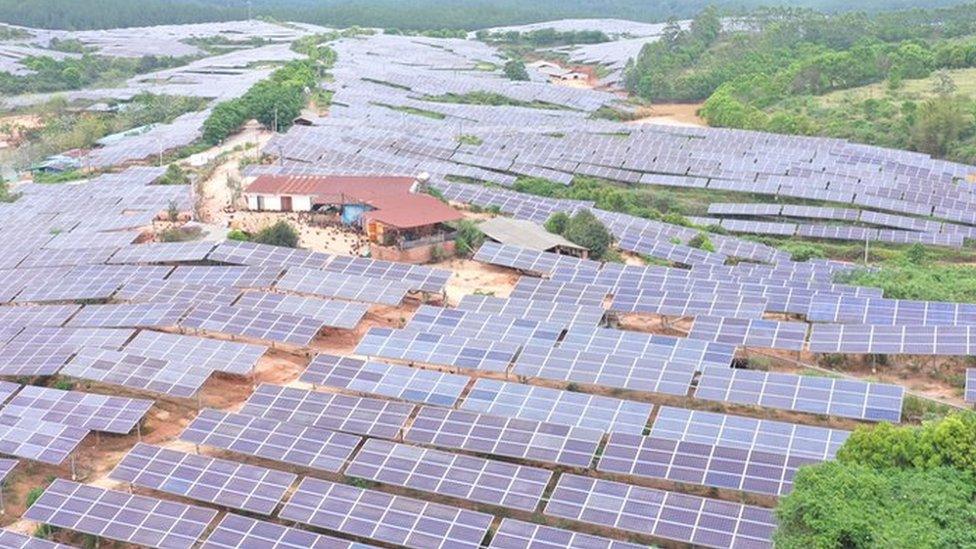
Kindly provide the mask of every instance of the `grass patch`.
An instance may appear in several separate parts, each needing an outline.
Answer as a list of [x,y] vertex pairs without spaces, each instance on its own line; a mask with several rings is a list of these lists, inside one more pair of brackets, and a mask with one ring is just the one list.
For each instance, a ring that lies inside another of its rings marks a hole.
[[450,93],[437,96],[425,96],[423,100],[434,102],[473,105],[496,106],[512,106],[528,108],[552,110],[574,110],[562,105],[538,101],[532,101],[530,102],[518,100],[498,93],[481,91],[474,91],[463,94],[456,94]]
[[405,113],[429,118],[438,120],[442,120],[446,118],[446,115],[433,111],[426,110],[408,106],[386,104],[384,103],[372,103],[374,105]]

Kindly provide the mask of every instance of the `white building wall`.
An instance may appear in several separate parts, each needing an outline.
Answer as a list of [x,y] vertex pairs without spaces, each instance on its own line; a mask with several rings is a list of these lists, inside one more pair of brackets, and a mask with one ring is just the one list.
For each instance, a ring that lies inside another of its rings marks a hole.
[[[266,211],[281,211],[281,199],[279,195],[263,194],[246,194],[248,209],[255,211],[261,210]],[[292,211],[310,211],[312,208],[312,201],[311,196],[293,195],[284,195],[287,196],[292,196]],[[259,196],[263,204],[259,208]]]

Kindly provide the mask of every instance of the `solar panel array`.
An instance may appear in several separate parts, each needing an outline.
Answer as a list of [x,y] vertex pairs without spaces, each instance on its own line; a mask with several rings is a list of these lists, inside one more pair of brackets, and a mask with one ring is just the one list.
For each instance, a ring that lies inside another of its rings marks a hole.
[[373,327],[363,336],[355,350],[355,354],[415,362],[453,366],[458,368],[498,372],[505,372],[514,359],[519,348],[517,344],[500,341],[473,339],[457,336],[447,336],[429,332]]
[[153,405],[153,401],[62,390],[35,386],[25,386],[6,404],[0,410],[0,414],[22,417],[34,417],[43,421],[73,426],[89,430],[125,434],[131,432]]
[[976,368],[967,368],[966,372],[964,397],[966,402],[976,402]]
[[601,430],[605,432],[614,431],[636,433],[642,432],[653,408],[651,404],[535,386],[526,385],[483,378],[479,378],[461,405],[462,410],[503,416],[520,419],[526,419]]
[[62,479],[56,479],[24,514],[24,518],[53,526],[77,531],[112,540],[151,547],[188,549],[194,546],[217,514],[216,510],[86,485]]
[[286,549],[370,549],[367,545],[277,524],[231,513],[226,513],[201,546],[201,549],[234,549],[248,547],[262,547]]
[[766,547],[771,545],[775,521],[771,510],[742,504],[629,485],[617,482],[563,473],[545,509],[545,515],[588,523],[600,527],[608,527],[706,547]]
[[966,356],[976,354],[976,326],[931,326],[828,324],[813,324],[809,338],[809,351],[818,353],[891,354]]
[[551,471],[527,466],[463,455],[376,439],[369,439],[360,450],[345,471],[346,475],[466,500],[534,512],[552,475]]
[[323,385],[360,392],[376,394],[393,398],[442,406],[453,406],[470,380],[467,376],[463,376],[384,363],[326,354],[315,356],[299,380],[316,385]]
[[0,529],[0,547],[7,549],[69,549],[69,546],[24,534],[6,529]]
[[202,303],[194,306],[180,323],[181,327],[214,332],[232,334],[259,340],[281,343],[305,347],[309,345],[323,327],[322,321],[306,317],[246,308]]
[[180,439],[194,444],[215,447],[243,454],[329,472],[338,472],[362,439],[357,436],[299,424],[294,424],[242,414],[235,414],[212,409],[203,409],[181,434]]
[[540,321],[525,319],[517,315],[495,315],[442,307],[423,305],[415,312],[408,325],[408,329],[476,339],[490,339],[495,338],[511,343],[542,342],[555,343],[566,326],[561,322]]
[[174,363],[193,364],[198,368],[202,367],[231,374],[245,375],[252,371],[267,349],[261,345],[230,341],[222,341],[187,335],[147,331],[139,332],[124,348],[125,352],[140,356],[159,359]]
[[718,342],[738,346],[801,351],[804,347],[808,327],[806,323],[777,321],[762,319],[745,319],[721,317],[699,316],[694,319],[693,327],[688,334],[689,338]]
[[570,305],[527,299],[508,298],[508,299],[491,296],[470,294],[463,296],[457,306],[458,310],[503,316],[517,316],[521,318],[543,322],[560,322],[567,328],[572,326],[595,327],[601,323],[605,312],[603,308],[598,306]]
[[254,513],[271,514],[298,476],[293,474],[194,454],[190,454],[138,442],[110,473],[110,478],[135,485]]
[[357,303],[335,300],[311,298],[301,296],[263,292],[245,292],[235,304],[239,307],[312,318],[329,327],[351,329],[357,326],[368,310],[368,305],[361,303]]
[[66,376],[184,398],[193,397],[209,377],[210,371],[194,367],[194,365],[141,356],[127,353],[93,348],[82,348],[63,369],[61,373]]
[[588,467],[602,439],[603,431],[524,419],[520,419],[426,406],[422,406],[404,437],[406,441],[462,450],[576,467]]
[[0,413],[0,453],[58,466],[64,462],[89,433],[88,429],[47,421],[31,416],[17,416]]
[[411,404],[309,391],[266,384],[261,384],[241,407],[240,413],[274,420],[284,423],[292,422],[332,430],[389,439],[393,439],[399,436],[414,408]]
[[405,282],[394,280],[385,280],[362,276],[310,269],[292,267],[287,269],[285,274],[274,287],[279,290],[330,298],[334,298],[395,306],[400,304],[411,288]]
[[493,535],[490,549],[524,549],[528,548],[539,549],[639,549],[645,546],[600,537],[544,525],[531,523],[505,517]]
[[901,386],[835,378],[733,369],[707,368],[699,379],[695,397],[701,399],[736,403],[875,421],[900,422],[904,390]]
[[334,531],[418,549],[428,549],[432,547],[478,548],[492,521],[492,515],[351,486],[313,478],[305,478],[279,513],[279,517]]

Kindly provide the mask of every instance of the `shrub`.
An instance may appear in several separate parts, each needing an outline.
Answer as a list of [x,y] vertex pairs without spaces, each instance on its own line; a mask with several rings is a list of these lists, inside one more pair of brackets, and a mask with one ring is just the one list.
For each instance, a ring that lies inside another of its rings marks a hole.
[[523,62],[519,60],[510,60],[505,63],[503,71],[506,76],[511,80],[516,81],[529,81],[529,75]]
[[178,185],[189,184],[189,177],[183,169],[179,165],[174,163],[169,165],[164,173],[157,181],[158,184],[165,185]]
[[232,240],[245,242],[250,240],[250,236],[244,231],[237,229],[235,229],[228,232],[226,236],[227,239]]
[[254,236],[252,240],[257,243],[266,244],[276,246],[294,248],[298,247],[299,239],[299,234],[288,222],[281,220],[274,224],[261,230]]
[[564,212],[556,212],[545,222],[544,227],[550,233],[562,235],[565,231],[570,219],[569,215]]
[[469,220],[461,220],[456,224],[457,235],[455,241],[456,251],[461,256],[469,257],[474,254],[484,241],[485,236],[475,223]]
[[689,240],[688,246],[708,252],[715,252],[715,247],[706,233],[700,232]]

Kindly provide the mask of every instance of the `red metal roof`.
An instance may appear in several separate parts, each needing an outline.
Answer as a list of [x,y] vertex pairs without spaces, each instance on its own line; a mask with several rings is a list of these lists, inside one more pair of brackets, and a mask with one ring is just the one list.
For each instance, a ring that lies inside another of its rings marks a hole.
[[404,196],[393,197],[384,199],[372,204],[376,209],[363,214],[365,219],[375,221],[401,229],[406,229],[458,220],[463,217],[460,213],[441,201],[429,195],[412,193]]
[[386,197],[399,196],[409,193],[415,182],[411,177],[336,176],[282,175],[260,175],[247,188],[246,192],[258,194],[316,196],[315,202],[321,204],[334,204],[367,203],[372,205],[373,201]]

